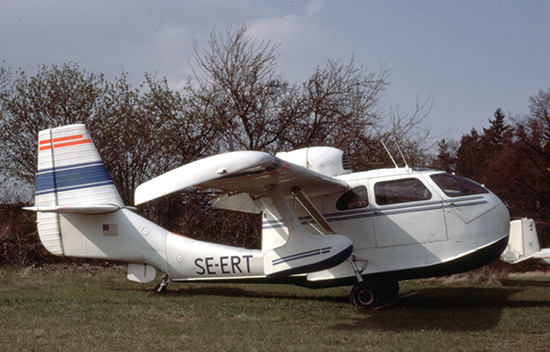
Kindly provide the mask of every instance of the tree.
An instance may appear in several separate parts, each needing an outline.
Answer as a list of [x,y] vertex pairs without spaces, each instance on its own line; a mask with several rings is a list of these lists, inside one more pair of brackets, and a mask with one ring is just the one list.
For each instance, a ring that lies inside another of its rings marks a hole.
[[374,129],[382,125],[383,116],[378,106],[381,92],[388,86],[389,71],[372,72],[362,66],[356,67],[352,58],[349,64],[345,65],[335,60],[328,60],[327,65],[323,68],[318,67],[309,80],[303,84],[298,93],[300,97],[296,103],[294,121],[285,132],[284,138],[291,149],[315,145],[326,145],[344,149],[351,144],[365,136],[369,129]]
[[[394,111],[387,115],[377,106],[382,93],[388,85],[389,70],[382,68],[376,73],[361,65],[356,66],[353,57],[347,65],[338,60],[328,60],[326,67],[318,67],[306,83],[290,85],[287,80],[276,72],[276,46],[268,42],[258,43],[247,35],[247,25],[234,30],[229,26],[225,33],[212,32],[206,51],[200,53],[195,44],[196,62],[201,71],[195,70],[198,89],[191,85],[190,93],[200,109],[210,116],[224,138],[224,144],[219,150],[247,149],[274,152],[316,145],[326,145],[344,149],[350,154],[355,165],[365,166],[365,147],[371,144],[373,138],[379,140],[379,130],[384,130],[395,138],[404,140],[423,119],[421,111],[426,107],[426,103],[417,105],[417,110],[409,120]],[[406,147],[411,150],[422,147],[421,138]]]
[[258,43],[245,34],[249,26],[245,25],[234,31],[230,25],[225,34],[212,32],[207,48],[202,56],[195,44],[196,62],[204,77],[195,72],[195,78],[199,84],[199,89],[190,88],[190,92],[210,116],[227,143],[222,149],[268,150],[278,139],[281,132],[289,123],[288,116],[280,115],[280,107],[289,86],[284,78],[276,73],[276,57],[274,53],[277,47],[269,42]]
[[486,154],[492,154],[499,153],[504,147],[509,146],[512,140],[512,130],[511,126],[505,123],[506,117],[501,108],[499,108],[495,111],[493,120],[489,119],[490,125],[488,129],[483,128],[483,140],[486,145]]
[[472,128],[469,134],[463,135],[460,142],[460,145],[457,152],[457,173],[463,176],[473,179],[480,179],[476,177],[480,175],[479,170],[485,170],[484,164],[485,160],[482,156],[482,139],[478,132],[475,128]]
[[432,167],[438,170],[443,170],[447,172],[452,173],[456,172],[457,156],[457,152],[458,146],[456,141],[452,139],[450,140],[443,139],[437,142],[437,150],[438,150],[435,161],[432,165]]
[[508,205],[512,216],[530,217],[536,220],[541,238],[541,243],[548,236],[550,221],[550,148],[550,90],[540,92],[530,98],[529,115],[513,118],[514,126],[506,124],[506,116],[500,108],[495,111],[493,119],[489,119],[490,126],[480,134],[474,129],[468,134],[463,136],[457,154],[457,173],[475,180],[485,185]]
[[8,68],[7,70],[4,66],[5,63],[3,62],[0,68],[0,118],[4,119],[3,118],[6,112],[5,101],[7,101],[7,97],[9,96],[9,87],[11,83],[11,70]]
[[540,91],[534,96],[530,97],[530,103],[529,108],[530,114],[522,119],[516,120],[516,141],[515,146],[540,174],[540,176],[546,180],[550,179],[550,89],[546,91]]
[[0,156],[9,176],[32,182],[36,171],[36,140],[38,132],[43,129],[73,123],[86,123],[93,130],[95,126],[93,117],[95,110],[105,91],[106,85],[103,76],[81,71],[77,65],[65,64],[61,67],[54,65],[50,67],[42,66],[35,76],[29,77],[23,72],[18,72],[15,80],[2,97],[2,105],[5,110],[0,121],[0,128],[3,132],[0,136]]
[[541,90],[535,95],[530,97],[529,115],[515,119],[515,140],[512,149],[518,154],[518,158],[522,163],[521,167],[515,169],[516,174],[521,178],[520,187],[517,191],[521,194],[523,199],[519,202],[521,214],[517,215],[533,217],[536,221],[542,236],[548,238],[550,225],[550,89],[546,91]]
[[[50,67],[42,66],[36,75],[29,77],[23,72],[17,72],[17,79],[3,92],[1,102],[4,108],[0,125],[3,129],[1,150],[3,169],[13,181],[31,186],[36,170],[36,140],[38,132],[42,129],[75,123],[82,123],[86,125],[125,204],[132,205],[135,188],[141,183],[159,174],[204,155],[203,147],[212,144],[212,134],[201,132],[200,128],[211,129],[208,125],[188,118],[193,115],[185,112],[185,100],[176,92],[169,89],[166,80],[158,82],[150,75],[146,75],[146,81],[141,87],[146,93],[132,87],[127,81],[127,76],[125,72],[113,82],[106,82],[101,75],[91,74],[81,70],[77,65],[65,64],[60,68],[54,65]],[[174,210],[181,207],[171,204],[160,209],[157,203],[156,214],[165,213],[170,215],[163,224],[176,230],[181,218]],[[151,206],[144,206],[143,212],[151,212]]]
[[[234,31],[229,26],[225,33],[212,32],[206,50],[200,52],[195,44],[197,70],[181,92],[170,90],[166,79],[158,80],[152,75],[146,73],[144,83],[136,89],[128,82],[126,72],[112,82],[106,82],[102,76],[87,72],[72,64],[47,67],[43,65],[35,76],[29,77],[23,72],[17,72],[15,81],[9,83],[1,93],[2,118],[0,125],[4,131],[0,153],[15,178],[29,182],[33,180],[36,167],[36,135],[42,129],[75,123],[85,123],[125,203],[131,206],[135,189],[140,183],[176,167],[208,155],[235,149],[260,150],[273,153],[278,151],[315,145],[329,145],[344,149],[351,157],[354,167],[381,166],[390,162],[378,141],[396,140],[409,161],[422,160],[425,151],[422,138],[418,138],[414,128],[422,121],[421,111],[425,105],[417,104],[417,109],[411,117],[400,115],[397,108],[386,114],[378,107],[379,98],[388,85],[389,71],[381,68],[379,72],[373,72],[351,60],[348,64],[329,59],[325,67],[318,67],[309,80],[302,84],[289,84],[286,78],[277,73],[276,45],[249,38],[246,25]],[[257,215],[233,213],[208,207],[214,197],[211,192],[190,191],[178,193],[140,206],[138,211],[173,232],[191,232],[199,239],[258,246],[261,220]]]

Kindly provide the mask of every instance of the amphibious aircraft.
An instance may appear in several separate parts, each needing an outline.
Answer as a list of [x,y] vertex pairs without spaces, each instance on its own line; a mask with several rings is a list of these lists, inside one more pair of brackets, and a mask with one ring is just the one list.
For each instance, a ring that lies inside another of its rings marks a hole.
[[525,218],[517,219],[510,222],[510,228],[509,243],[500,258],[504,261],[513,264],[529,264],[550,265],[550,248],[540,248],[535,222],[533,219]]
[[124,205],[84,125],[71,125],[40,131],[38,139],[38,170],[36,175],[35,206],[29,209],[37,212],[38,233],[43,245],[55,255],[114,260],[128,263],[128,279],[144,283],[155,279],[157,269],[164,273],[162,281],[154,290],[163,293],[170,282],[236,282],[289,283],[313,288],[352,285],[350,300],[357,306],[374,307],[398,296],[399,280],[447,275],[477,268],[498,258],[508,243],[509,215],[504,204],[485,187],[467,179],[439,171],[406,168],[384,169],[353,173],[343,151],[327,147],[313,147],[272,155],[256,151],[237,151],[208,157],[180,167],[147,181],[135,190],[135,203],[139,204],[191,187],[218,191],[213,207],[262,214],[262,249],[246,249],[205,242],[172,233],[136,214],[134,207]]

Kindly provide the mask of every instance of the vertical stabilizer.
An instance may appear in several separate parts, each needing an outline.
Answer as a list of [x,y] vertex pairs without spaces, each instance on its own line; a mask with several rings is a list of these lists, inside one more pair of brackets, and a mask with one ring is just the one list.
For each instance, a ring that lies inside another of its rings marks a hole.
[[[44,130],[39,133],[37,172],[35,182],[35,208],[48,208],[99,205],[111,205],[123,207],[123,203],[95,147],[85,126],[79,124]],[[59,212],[44,212],[38,211],[37,218],[39,236],[44,246],[52,253],[58,255],[64,255]]]

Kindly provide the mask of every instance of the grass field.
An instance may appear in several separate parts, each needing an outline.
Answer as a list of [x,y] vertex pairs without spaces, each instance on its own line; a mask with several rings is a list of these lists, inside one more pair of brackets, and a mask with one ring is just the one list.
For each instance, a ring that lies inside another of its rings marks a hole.
[[522,274],[491,284],[475,284],[453,280],[416,280],[401,283],[401,294],[417,293],[398,300],[392,305],[376,311],[358,309],[348,302],[349,287],[315,290],[283,285],[253,285],[171,284],[165,296],[151,293],[155,283],[144,285],[127,281],[123,267],[103,268],[89,266],[82,268],[53,266],[41,268],[0,267],[0,351],[305,351],[547,351],[550,345],[550,274]]

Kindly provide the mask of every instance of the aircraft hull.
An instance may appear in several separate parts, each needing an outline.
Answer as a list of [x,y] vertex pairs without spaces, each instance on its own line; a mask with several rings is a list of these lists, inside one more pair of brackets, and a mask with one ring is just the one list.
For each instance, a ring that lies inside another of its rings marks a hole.
[[[386,281],[391,280],[399,281],[404,280],[427,278],[457,274],[476,269],[486,265],[498,258],[508,243],[508,236],[496,241],[496,242],[460,257],[444,263],[415,268],[363,275],[364,280]],[[269,283],[278,284],[284,283],[297,285],[310,288],[323,288],[354,285],[357,281],[354,276],[313,281],[308,280],[306,275],[298,275],[289,277],[269,278],[264,276],[250,277],[239,277],[222,279],[225,283],[261,283],[265,284]],[[199,281],[208,283],[219,282],[221,278],[203,278]],[[184,278],[172,280],[184,282],[193,281],[198,281],[197,279]]]

